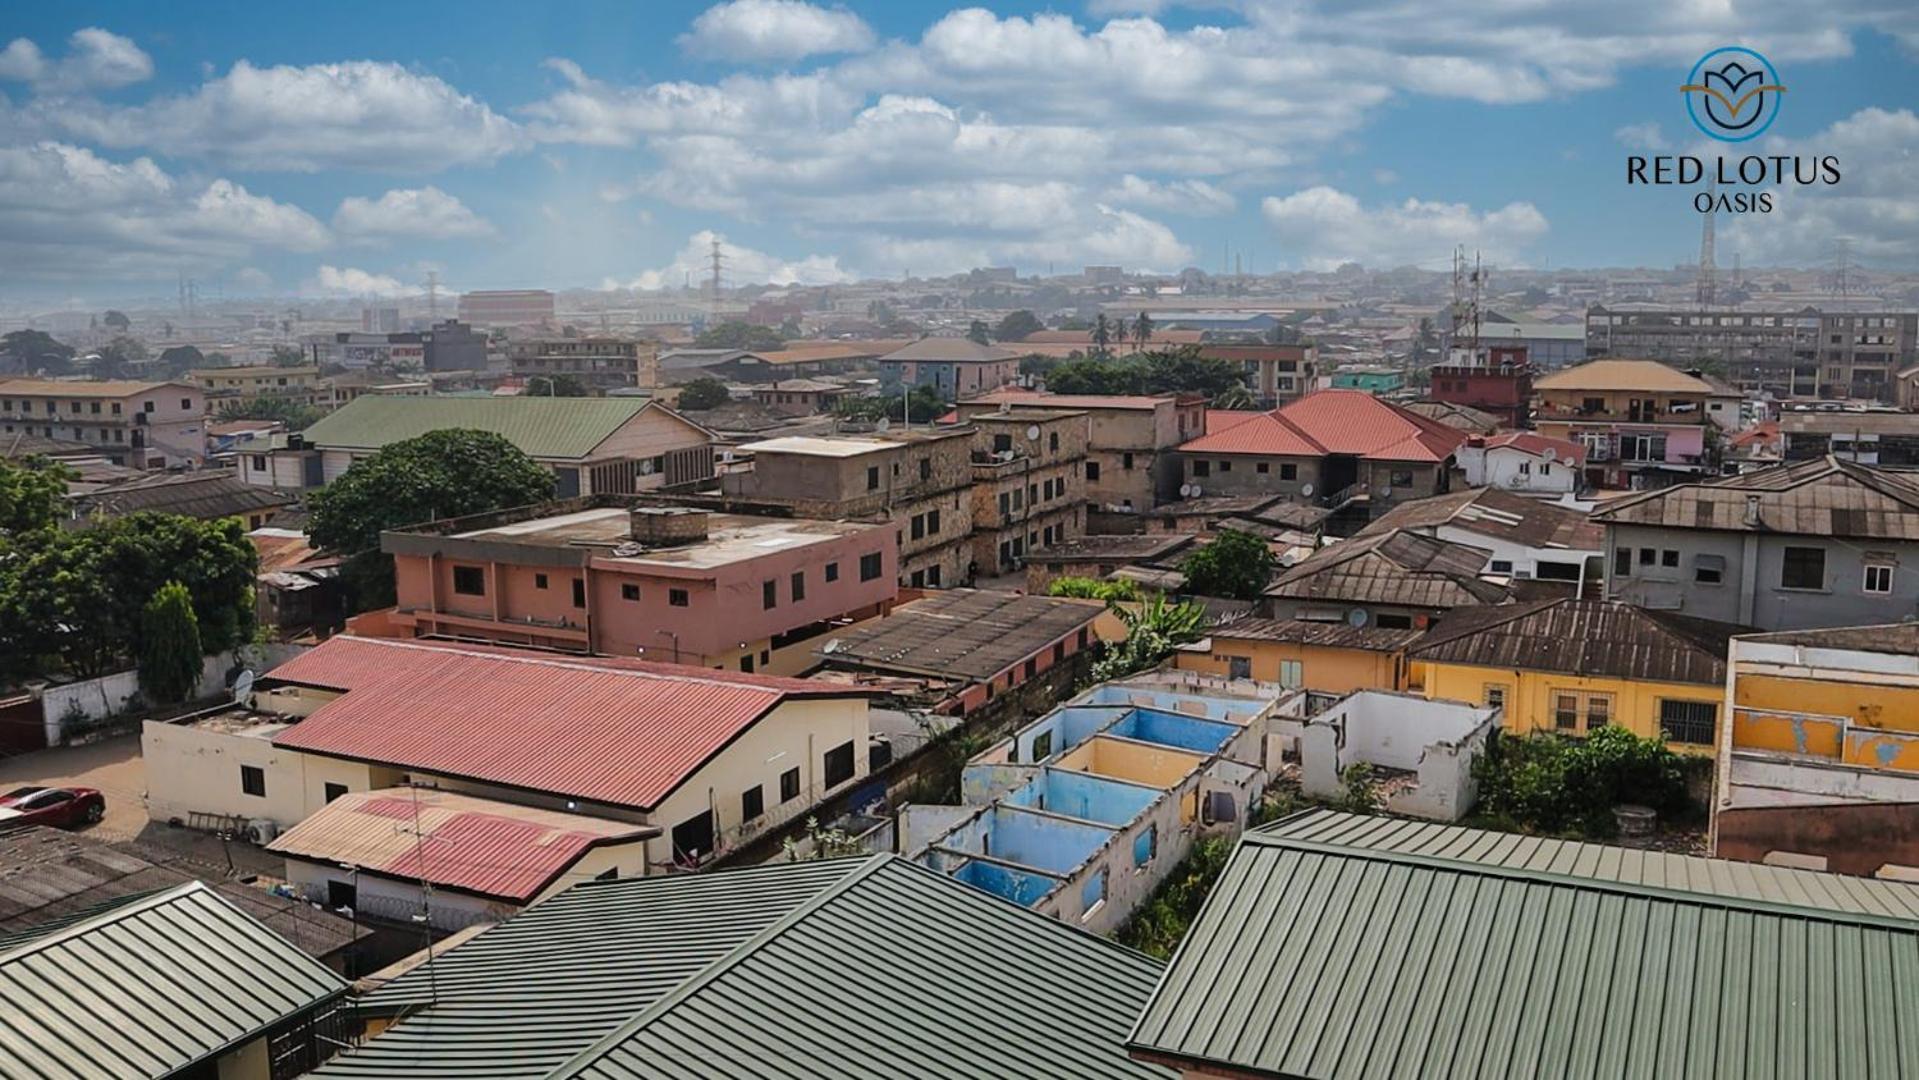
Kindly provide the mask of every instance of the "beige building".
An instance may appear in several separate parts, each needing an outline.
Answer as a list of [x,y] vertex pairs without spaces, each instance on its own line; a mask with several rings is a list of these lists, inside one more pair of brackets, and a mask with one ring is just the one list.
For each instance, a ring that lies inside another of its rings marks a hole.
[[978,574],[1003,574],[1015,570],[1029,553],[1073,540],[1083,535],[1086,507],[1084,474],[1090,414],[1080,410],[1034,410],[980,413],[973,417],[972,487],[973,565]]
[[0,379],[0,437],[19,435],[84,442],[115,463],[138,468],[158,468],[196,464],[206,459],[206,391],[186,382],[80,381]]
[[513,374],[524,379],[542,376],[571,376],[590,388],[599,391],[628,387],[651,387],[656,385],[658,348],[655,343],[626,338],[596,337],[546,337],[510,342],[507,351]]
[[332,392],[321,377],[318,365],[285,366],[260,365],[254,366],[195,369],[188,374],[189,381],[203,389],[210,400],[217,402],[222,399],[245,400],[264,398],[283,400],[310,407],[323,407],[332,405]]
[[1182,481],[1175,452],[1181,444],[1205,432],[1205,398],[1175,396],[1063,395],[1008,389],[962,401],[956,407],[957,418],[964,423],[983,413],[1027,409],[1084,411],[1088,416],[1089,429],[1086,460],[1083,471],[1087,501],[1094,510],[1132,514],[1178,498]]

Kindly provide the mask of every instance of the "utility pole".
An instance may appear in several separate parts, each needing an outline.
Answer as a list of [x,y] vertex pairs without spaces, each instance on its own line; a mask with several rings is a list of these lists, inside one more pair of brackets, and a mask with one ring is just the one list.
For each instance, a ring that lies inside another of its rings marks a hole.
[[439,279],[438,271],[429,269],[426,274],[426,283],[429,307],[429,325],[437,323],[437,298]]

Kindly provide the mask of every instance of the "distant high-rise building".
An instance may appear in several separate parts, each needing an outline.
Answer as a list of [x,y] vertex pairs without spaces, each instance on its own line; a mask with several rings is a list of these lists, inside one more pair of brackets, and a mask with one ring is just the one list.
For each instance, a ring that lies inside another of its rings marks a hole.
[[396,307],[363,307],[362,312],[362,333],[396,333],[402,329],[400,309]]
[[1893,376],[1919,360],[1919,313],[1881,311],[1827,311],[1810,306],[1790,311],[1754,309],[1693,310],[1649,305],[1590,307],[1586,321],[1586,350],[1589,357],[1619,357],[1656,360],[1681,369],[1705,366],[1721,367],[1725,378],[1744,389],[1770,391],[1781,396],[1893,400]]
[[555,315],[555,298],[551,292],[544,290],[498,290],[494,291],[475,291],[462,294],[459,300],[459,321],[483,327],[551,324]]

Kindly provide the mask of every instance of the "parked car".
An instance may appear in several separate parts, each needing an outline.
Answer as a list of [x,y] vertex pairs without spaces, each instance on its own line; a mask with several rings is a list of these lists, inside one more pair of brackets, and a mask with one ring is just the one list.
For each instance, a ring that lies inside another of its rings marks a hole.
[[99,822],[105,814],[104,794],[95,789],[80,787],[61,788],[21,787],[0,795],[0,826],[19,825],[40,825],[69,828]]

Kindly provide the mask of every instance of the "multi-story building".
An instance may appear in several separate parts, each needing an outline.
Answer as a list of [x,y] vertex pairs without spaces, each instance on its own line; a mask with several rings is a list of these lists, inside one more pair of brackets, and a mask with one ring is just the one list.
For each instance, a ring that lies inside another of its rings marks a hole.
[[1606,529],[1609,550],[1606,597],[1647,607],[1772,631],[1895,622],[1919,613],[1919,478],[1907,471],[1870,466],[1828,457],[1705,482],[1690,483],[1605,502],[1591,516]]
[[1472,408],[1497,417],[1504,426],[1518,430],[1529,426],[1534,373],[1525,347],[1491,346],[1474,351],[1466,348],[1454,349],[1447,361],[1430,368],[1429,400]]
[[722,495],[746,501],[747,508],[770,507],[802,517],[835,520],[885,520],[897,531],[897,573],[902,585],[939,588],[962,584],[971,579],[973,515],[972,502],[974,432],[970,429],[932,429],[853,436],[787,436],[741,445],[735,453],[752,455],[752,469],[730,471],[721,477]]
[[1601,359],[1544,376],[1534,381],[1533,423],[1540,435],[1582,444],[1586,451],[1586,482],[1597,488],[1645,488],[1708,472],[1712,466],[1706,451],[1708,425],[1725,431],[1739,427],[1739,397],[1696,376],[1647,360]]
[[1783,460],[1789,462],[1817,459],[1829,455],[1869,465],[1919,466],[1919,414],[1885,411],[1793,411],[1783,412],[1775,424]]
[[1199,356],[1222,360],[1242,364],[1249,388],[1263,406],[1274,407],[1313,391],[1319,363],[1317,348],[1312,345],[1210,344],[1200,346]]
[[318,367],[313,365],[286,367],[263,365],[195,369],[188,374],[188,381],[204,389],[208,399],[216,403],[223,399],[249,400],[259,398],[282,400],[309,407],[324,407],[332,405],[332,392],[323,381]]
[[[1513,349],[1523,350],[1535,371],[1549,371],[1579,364],[1587,358],[1585,327],[1579,323],[1567,324],[1507,321],[1501,316],[1489,315],[1474,330],[1480,348]],[[1442,354],[1449,355],[1455,350],[1469,346],[1469,335],[1452,331],[1447,318],[1440,332],[1439,346]]]
[[98,382],[10,379],[0,380],[0,436],[21,435],[85,443],[113,462],[139,468],[159,468],[203,462],[206,454],[206,393],[201,387],[185,382],[102,381]]
[[385,368],[423,368],[428,371],[481,370],[486,367],[486,335],[464,321],[445,320],[424,331],[385,333],[343,332],[305,336],[301,343],[310,363],[321,366],[337,366],[353,369],[372,367]]
[[1199,396],[1157,395],[1059,395],[1010,388],[959,402],[954,415],[963,423],[981,414],[1005,410],[1069,410],[1085,412],[1090,423],[1084,474],[1087,501],[1094,509],[1110,513],[1138,514],[1181,497],[1178,491],[1183,482],[1175,449],[1205,431],[1205,399]]
[[1587,356],[1637,356],[1687,367],[1718,360],[1736,385],[1782,396],[1892,400],[1894,375],[1919,361],[1919,313],[1892,311],[1831,311],[1809,306],[1794,310],[1741,309],[1697,311],[1647,306],[1592,307],[1585,323]]
[[1583,444],[1547,437],[1531,431],[1509,431],[1491,435],[1469,435],[1455,455],[1468,487],[1495,487],[1528,497],[1556,498],[1577,492],[1583,480],[1588,448]]
[[1405,372],[1400,368],[1384,364],[1348,364],[1333,371],[1331,375],[1331,387],[1335,389],[1356,390],[1374,394],[1388,394],[1400,390],[1405,385]]
[[1888,864],[1919,867],[1919,623],[1902,623],[1799,630],[1743,636],[1732,640],[1725,693],[1731,721],[1719,731],[1712,832],[1714,855],[1757,862],[1785,856],[1795,864],[1871,877]]
[[978,413],[972,419],[972,562],[979,573],[999,574],[1014,571],[1028,553],[1077,538],[1083,533],[1086,504],[1084,469],[1090,425],[1088,415],[1083,411],[1025,409],[1016,411]]
[[970,397],[989,392],[1014,381],[1018,374],[1018,353],[995,345],[982,345],[963,337],[927,337],[880,357],[880,370],[886,380],[916,386],[931,386],[947,398]]
[[653,381],[643,381],[642,374],[657,359],[657,346],[649,342],[617,337],[543,337],[510,342],[508,355],[514,375],[524,378],[561,375],[571,376],[590,388],[602,391],[625,387],[654,385]]
[[392,620],[418,635],[444,635],[753,672],[796,673],[812,665],[812,638],[877,612],[896,597],[898,548],[893,524],[721,513],[685,506],[636,506],[615,497],[550,504],[417,526],[384,534],[382,550],[394,557],[398,604]]
[[539,326],[553,323],[555,315],[555,298],[551,292],[544,290],[480,290],[461,294],[458,305],[460,321],[484,327]]

